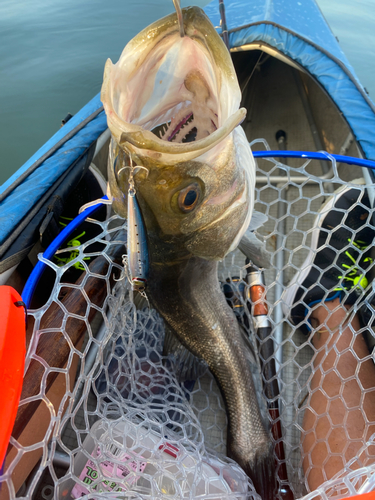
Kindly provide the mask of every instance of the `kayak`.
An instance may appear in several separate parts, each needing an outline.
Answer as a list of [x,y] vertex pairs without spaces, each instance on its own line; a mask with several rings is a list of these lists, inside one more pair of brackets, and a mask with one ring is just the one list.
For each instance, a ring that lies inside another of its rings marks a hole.
[[[199,497],[222,498],[254,498],[248,479],[236,464],[224,457],[226,446],[226,411],[214,378],[203,364],[182,384],[176,381],[166,367],[163,351],[164,323],[141,296],[133,298],[123,266],[126,243],[126,222],[113,212],[107,198],[107,162],[111,134],[98,93],[0,187],[0,285],[12,286],[21,296],[28,310],[24,378],[21,399],[0,480],[0,498],[121,498],[120,491],[129,490],[143,498]],[[268,221],[257,231],[272,256],[270,267],[263,272],[263,296],[269,320],[266,340],[272,340],[273,377],[279,381],[273,401],[262,390],[262,360],[254,373],[264,413],[275,439],[275,458],[278,464],[278,498],[289,500],[311,494],[303,478],[300,439],[302,417],[311,379],[313,350],[300,331],[287,320],[282,309],[283,294],[290,279],[303,262],[311,242],[311,230],[323,200],[331,198],[339,186],[350,185],[361,176],[372,204],[375,198],[375,106],[361,84],[314,0],[267,0],[249,4],[244,0],[224,0],[224,9],[214,0],[204,10],[223,39],[227,38],[247,114],[242,126],[257,162],[256,209],[267,215]],[[240,321],[255,335],[248,306],[250,290],[244,254],[237,249],[219,264],[219,281],[230,285],[230,301]],[[347,469],[353,489],[327,478],[321,498],[329,498],[335,488],[344,495],[371,492],[375,468],[355,473]],[[100,467],[101,452],[111,442],[112,458]],[[154,415],[159,404],[164,417]],[[180,471],[186,466],[186,478]]]

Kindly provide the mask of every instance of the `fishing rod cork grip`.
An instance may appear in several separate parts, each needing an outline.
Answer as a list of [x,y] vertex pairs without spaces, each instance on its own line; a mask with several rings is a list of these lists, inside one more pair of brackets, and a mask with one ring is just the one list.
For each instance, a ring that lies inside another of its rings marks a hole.
[[260,316],[268,314],[268,308],[267,303],[263,302],[265,295],[265,288],[263,284],[257,283],[251,283],[251,276],[248,284],[250,285],[249,292],[250,300],[253,305],[252,309],[253,309],[252,313],[254,317]]
[[251,312],[256,328],[265,327],[269,327],[270,323],[268,317],[268,307],[266,299],[266,289],[262,271],[250,265],[247,269],[246,281],[249,286],[247,297],[251,305]]

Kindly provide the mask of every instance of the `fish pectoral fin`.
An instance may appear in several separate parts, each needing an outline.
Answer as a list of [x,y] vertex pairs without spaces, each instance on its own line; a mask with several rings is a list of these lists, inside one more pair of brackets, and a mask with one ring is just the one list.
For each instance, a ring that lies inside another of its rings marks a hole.
[[189,351],[179,340],[171,329],[165,324],[165,334],[163,350],[163,356],[168,357],[174,366],[176,375],[179,382],[180,383],[197,380],[208,368],[207,364]]
[[238,247],[243,254],[254,264],[259,268],[267,268],[271,267],[271,253],[266,248],[265,242],[258,238],[254,232],[257,229],[262,226],[267,222],[268,218],[265,214],[254,211],[248,228],[240,240]]
[[266,248],[265,242],[258,239],[254,232],[248,230],[243,236],[240,241],[238,247],[243,254],[254,264],[259,268],[271,268],[271,259],[272,255]]
[[252,214],[252,216],[247,231],[255,231],[265,224],[268,220],[268,217],[264,214],[260,212],[254,210]]

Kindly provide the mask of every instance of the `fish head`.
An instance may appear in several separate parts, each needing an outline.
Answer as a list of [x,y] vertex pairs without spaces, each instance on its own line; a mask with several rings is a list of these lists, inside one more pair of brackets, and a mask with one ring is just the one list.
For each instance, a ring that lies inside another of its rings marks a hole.
[[105,69],[101,96],[112,137],[108,166],[109,187],[115,211],[126,218],[126,202],[129,185],[129,169],[122,168],[131,164],[144,167],[136,170],[134,181],[149,240],[172,241],[190,254],[209,259],[221,259],[236,246],[249,223],[254,202],[252,193],[255,181],[255,165],[248,143],[240,125],[247,112],[239,108],[241,95],[236,75],[229,52],[204,12],[196,6],[182,10],[185,36],[181,37],[176,14],[168,16],[156,22],[137,35],[125,48],[118,62],[114,64],[108,59]]

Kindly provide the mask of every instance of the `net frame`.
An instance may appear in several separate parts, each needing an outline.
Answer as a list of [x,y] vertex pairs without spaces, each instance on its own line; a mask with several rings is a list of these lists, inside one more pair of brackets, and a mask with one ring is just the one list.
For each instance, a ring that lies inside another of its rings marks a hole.
[[[54,290],[45,305],[28,313],[34,324],[34,335],[28,349],[25,372],[33,359],[45,367],[39,393],[21,401],[20,407],[40,399],[49,411],[50,421],[42,440],[26,445],[12,437],[10,443],[16,453],[0,478],[0,483],[10,499],[17,496],[11,475],[26,454],[41,449],[41,460],[20,498],[37,498],[46,472],[53,481],[54,490],[51,498],[60,498],[68,480],[79,483],[79,476],[72,459],[81,453],[89,431],[98,420],[108,424],[120,418],[144,428],[162,437],[168,429],[170,444],[183,451],[180,463],[192,459],[193,483],[202,484],[203,493],[187,487],[192,481],[186,472],[181,474],[180,485],[171,493],[163,493],[160,478],[170,466],[158,453],[146,457],[156,470],[146,475],[150,491],[134,488],[122,492],[90,493],[84,498],[259,498],[238,466],[225,457],[226,410],[214,379],[203,363],[199,367],[194,386],[190,391],[182,389],[176,375],[178,360],[165,358],[162,353],[163,325],[157,314],[146,307],[138,308],[120,264],[111,257],[111,249],[125,245],[126,223],[116,215],[104,222],[90,221],[101,229],[99,235],[75,248],[78,257],[61,267],[42,256],[38,256],[55,274]],[[302,469],[300,435],[303,431],[302,422],[305,396],[309,391],[314,351],[311,344],[281,312],[285,285],[300,268],[308,251],[315,217],[319,212],[323,198],[335,197],[337,186],[352,186],[353,172],[327,153],[331,166],[330,176],[320,176],[320,165],[310,161],[291,160],[288,165],[273,158],[257,161],[256,209],[268,215],[268,222],[258,232],[273,256],[273,268],[265,270],[266,296],[276,354],[278,379],[280,383],[281,416],[289,479],[295,498],[339,498],[373,490],[375,466],[362,463],[358,458],[350,460],[339,474],[323,483],[317,490],[308,493]],[[67,366],[62,368],[51,367],[37,353],[38,340],[44,335],[62,332],[69,345],[69,337],[65,332],[68,321],[74,319],[85,323],[87,331],[84,345],[79,349],[71,343]],[[59,298],[62,288],[78,288],[74,285],[65,283],[63,275],[79,261],[85,269],[81,291],[88,308],[84,316],[71,313]],[[249,286],[244,280],[246,274],[245,257],[236,250],[220,264],[219,277],[222,282],[234,283],[233,278],[238,276],[245,289]],[[47,378],[52,370],[65,378],[66,392],[55,408],[46,391]],[[107,296],[101,306],[91,303],[84,286],[91,277],[102,280]],[[40,328],[41,321],[53,302],[63,311],[62,327],[53,330]],[[91,273],[87,258],[93,259],[103,255],[109,264],[105,274]],[[252,325],[244,294],[238,293],[237,297],[242,307],[242,315]],[[233,490],[211,493],[210,488],[216,481],[228,486],[232,480]],[[63,453],[69,469],[61,475],[57,464]],[[89,309],[94,310],[102,328],[97,328],[88,318]],[[358,457],[374,446],[374,436],[370,436]],[[259,364],[254,370],[261,398],[261,376]],[[70,371],[74,358],[79,358],[79,368],[75,377]],[[99,381],[104,372],[105,388],[104,394],[98,390]],[[284,253],[284,263],[278,267],[274,265],[280,252]],[[156,400],[167,393],[170,399],[167,406]],[[255,346],[260,344],[252,327],[249,334]],[[355,315],[363,302],[363,296],[351,309]],[[102,471],[97,480],[97,486],[108,478]],[[375,186],[368,184],[358,189],[371,191]],[[94,243],[101,245],[101,251],[92,251]],[[133,485],[140,482],[133,473]],[[145,352],[136,351],[141,343]],[[88,461],[92,452],[83,453]],[[119,281],[111,285],[114,274]],[[109,373],[111,363],[117,368]],[[213,469],[218,477],[210,478]],[[282,244],[275,249],[277,238]],[[363,393],[372,393],[372,387]],[[100,471],[100,459],[96,465]],[[96,446],[103,444],[97,439]],[[203,464],[210,466],[205,471]]]

